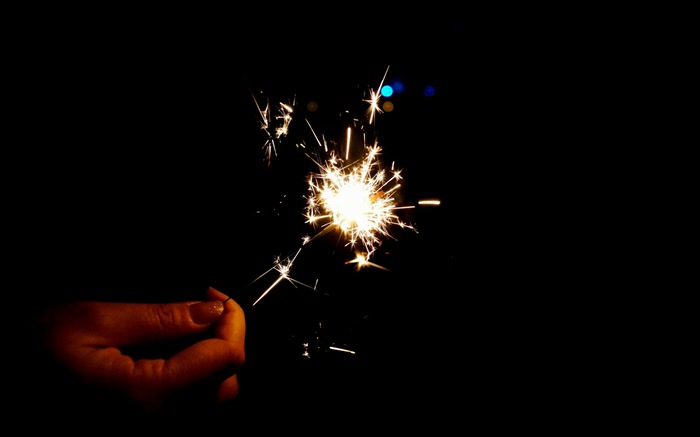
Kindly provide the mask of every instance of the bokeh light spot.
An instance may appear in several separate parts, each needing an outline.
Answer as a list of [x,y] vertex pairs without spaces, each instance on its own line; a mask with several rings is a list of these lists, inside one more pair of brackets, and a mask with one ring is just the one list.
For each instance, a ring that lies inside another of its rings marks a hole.
[[384,85],[381,89],[381,93],[383,97],[389,97],[393,95],[394,91],[391,85]]
[[404,90],[404,86],[403,82],[399,79],[395,79],[394,81],[393,79],[392,85],[393,91],[398,94],[401,94]]
[[435,95],[436,90],[434,86],[430,85],[428,86],[426,86],[424,90],[424,95],[428,97],[431,97]]
[[385,101],[382,105],[382,110],[385,112],[392,112],[394,108],[394,106],[393,102],[389,101]]

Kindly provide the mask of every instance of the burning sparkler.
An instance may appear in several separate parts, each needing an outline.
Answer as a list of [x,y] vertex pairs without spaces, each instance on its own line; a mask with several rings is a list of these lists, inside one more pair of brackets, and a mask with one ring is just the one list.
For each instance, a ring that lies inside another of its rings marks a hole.
[[[390,170],[385,169],[380,162],[381,148],[376,140],[368,146],[363,140],[359,159],[351,160],[352,129],[348,128],[345,154],[342,158],[335,150],[328,151],[328,145],[320,140],[310,123],[306,120],[316,141],[327,158],[321,158],[318,152],[315,158],[306,154],[318,168],[308,176],[308,189],[305,217],[308,224],[323,228],[313,237],[305,237],[304,244],[336,229],[347,241],[346,245],[355,250],[355,258],[345,264],[356,264],[357,270],[366,267],[385,268],[370,261],[384,238],[394,238],[389,231],[394,226],[415,230],[412,226],[402,221],[397,214],[397,210],[413,208],[415,206],[398,206],[395,196],[401,185],[401,171],[394,169],[393,162]],[[293,105],[280,104],[278,119],[282,122],[273,130],[269,102],[262,110],[256,99],[256,104],[261,117],[261,129],[268,135],[264,146],[268,165],[272,155],[276,155],[276,141],[288,134],[293,112]],[[257,303],[284,279],[292,283],[311,287],[290,278],[289,273],[293,264],[301,249],[292,258],[276,259],[273,267],[255,280],[274,270],[280,275],[253,304]],[[370,100],[363,100],[371,104],[367,112],[368,124],[375,124],[375,114],[382,112],[379,107],[380,91],[388,72],[388,67],[378,88],[370,91]]]

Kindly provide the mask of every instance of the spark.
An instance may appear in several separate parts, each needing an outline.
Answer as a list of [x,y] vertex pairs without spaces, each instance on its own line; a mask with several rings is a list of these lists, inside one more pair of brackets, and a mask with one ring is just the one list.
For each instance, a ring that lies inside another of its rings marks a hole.
[[439,199],[424,199],[426,200],[422,200],[418,201],[418,204],[421,205],[440,206],[441,202]]
[[295,103],[295,98],[291,104],[280,102],[277,111],[275,126],[272,126],[272,118],[269,99],[267,99],[264,109],[260,106],[260,104],[253,94],[253,98],[260,117],[260,128],[266,135],[266,140],[263,146],[265,158],[270,166],[273,155],[277,157],[277,151],[276,147],[277,142],[288,135],[293,113],[293,107]]
[[334,346],[329,346],[329,349],[332,350],[349,353],[351,354],[355,354],[356,352],[351,350]]
[[278,120],[282,120],[281,125],[275,129],[276,137],[279,138],[286,136],[289,132],[289,126],[292,120],[293,106],[291,105],[280,102],[279,115],[275,117]]
[[308,118],[306,121],[314,137],[319,145],[323,147],[325,152],[328,152],[327,142],[325,140],[322,142],[319,138],[315,131],[308,120]]
[[350,127],[348,127],[347,130],[347,135],[346,154],[345,159],[348,160],[351,146],[350,141],[351,143],[352,131]]
[[299,248],[293,258],[288,257],[283,260],[278,257],[276,258],[273,266],[253,281],[254,283],[266,274],[274,270],[280,274],[277,278],[261,295],[251,306],[255,305],[283,280],[287,280],[296,287],[297,284],[302,285],[308,288],[312,288],[312,287],[294,279],[289,276],[293,263],[300,252],[302,248]]
[[357,252],[355,258],[351,260],[346,262],[345,264],[357,264],[356,268],[358,271],[364,267],[372,266],[384,270],[388,271],[389,269],[373,262],[369,261],[365,253]]
[[370,89],[370,99],[363,101],[371,104],[367,110],[370,125],[372,124],[376,113],[383,113],[379,106],[379,100],[382,96],[381,91],[383,84],[389,69],[389,66],[388,66],[382,79],[379,85],[376,90]]

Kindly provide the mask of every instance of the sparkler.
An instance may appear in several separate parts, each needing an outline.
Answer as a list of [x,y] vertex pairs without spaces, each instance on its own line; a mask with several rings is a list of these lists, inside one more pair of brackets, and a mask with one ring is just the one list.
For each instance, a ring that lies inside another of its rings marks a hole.
[[[412,226],[401,220],[397,214],[397,210],[413,208],[415,206],[398,206],[395,196],[401,185],[402,176],[400,170],[395,170],[393,162],[390,169],[385,169],[380,160],[382,150],[376,139],[369,145],[363,140],[359,159],[351,160],[352,128],[348,127],[344,157],[334,150],[329,151],[326,142],[321,140],[307,119],[306,121],[316,142],[323,153],[329,155],[324,160],[318,151],[315,158],[305,153],[317,167],[308,177],[308,191],[304,216],[307,224],[322,228],[314,237],[304,237],[304,245],[336,229],[345,238],[347,246],[355,251],[355,258],[344,264],[355,264],[357,270],[367,267],[389,270],[371,260],[385,238],[394,238],[389,228],[397,227],[415,230]],[[268,164],[276,151],[276,143],[288,134],[294,106],[281,103],[278,110],[277,127],[273,127],[269,101],[263,110],[254,98],[261,120],[260,125],[267,137],[263,147]],[[280,274],[253,304],[257,303],[275,287],[285,279],[292,283],[311,287],[293,279],[289,275],[293,264],[300,252],[301,247],[292,258],[276,259],[273,266],[253,281],[254,283],[270,271],[276,271]],[[376,114],[382,113],[379,104],[381,89],[388,72],[387,68],[378,88],[370,91],[370,98],[364,101],[370,104],[366,114],[369,124],[376,124]]]

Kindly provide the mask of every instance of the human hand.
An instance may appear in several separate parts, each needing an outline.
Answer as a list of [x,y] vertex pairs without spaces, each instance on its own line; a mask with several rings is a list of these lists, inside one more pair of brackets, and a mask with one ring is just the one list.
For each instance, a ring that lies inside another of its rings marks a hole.
[[[243,310],[236,302],[214,288],[209,288],[207,292],[208,302],[151,303],[123,303],[84,301],[63,304],[46,309],[42,315],[42,324],[46,346],[51,355],[82,383],[110,391],[132,401],[145,412],[155,412],[165,407],[174,398],[182,399],[184,393],[195,393],[205,399],[190,399],[195,404],[215,404],[236,398],[239,390],[237,372],[245,362],[245,338],[246,324]],[[159,350],[162,344],[176,345],[172,353],[142,358],[133,353],[134,348]]]

